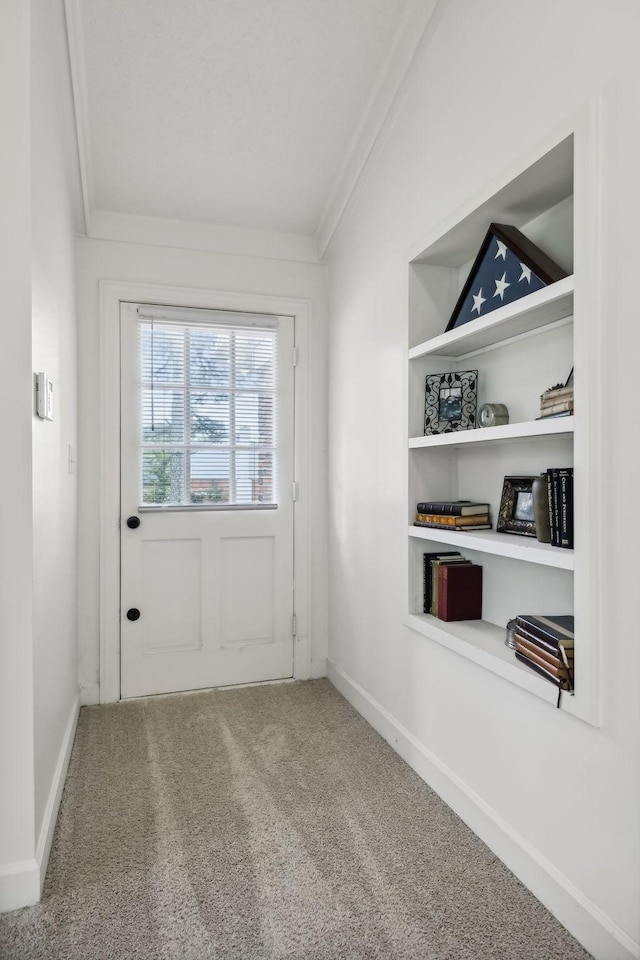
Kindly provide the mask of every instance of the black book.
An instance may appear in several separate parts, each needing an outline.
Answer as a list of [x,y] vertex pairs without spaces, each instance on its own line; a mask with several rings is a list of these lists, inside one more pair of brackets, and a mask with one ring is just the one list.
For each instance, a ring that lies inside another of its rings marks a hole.
[[434,559],[443,557],[460,556],[459,551],[438,551],[430,553],[423,553],[423,613],[431,613],[432,593],[432,578],[431,563]]
[[489,512],[490,504],[464,500],[459,500],[455,501],[444,501],[418,502],[416,512],[419,514],[436,514],[448,516],[469,516],[481,514]]
[[550,520],[551,546],[560,546],[559,507],[559,472],[557,468],[551,468],[547,469],[549,492],[549,506]]
[[559,546],[566,548],[573,548],[573,468],[563,468],[558,471],[559,477]]
[[522,628],[534,637],[538,637],[557,650],[559,642],[572,646],[574,639],[574,615],[529,615],[517,614],[516,619],[516,629]]

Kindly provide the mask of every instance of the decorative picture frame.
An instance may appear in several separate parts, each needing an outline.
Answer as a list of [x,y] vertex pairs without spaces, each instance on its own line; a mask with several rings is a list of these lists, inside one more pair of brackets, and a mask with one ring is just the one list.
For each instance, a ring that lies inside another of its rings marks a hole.
[[425,421],[424,432],[425,436],[449,433],[476,428],[476,419],[478,370],[428,374],[425,386]]
[[515,227],[511,225],[491,223],[480,248],[445,330],[447,332],[470,321],[486,316],[490,312],[506,304],[517,300],[567,276],[567,272],[554,261]]
[[533,537],[537,537],[534,513],[533,483],[536,478],[532,476],[518,477],[504,477],[501,499],[496,527],[497,532],[508,533]]

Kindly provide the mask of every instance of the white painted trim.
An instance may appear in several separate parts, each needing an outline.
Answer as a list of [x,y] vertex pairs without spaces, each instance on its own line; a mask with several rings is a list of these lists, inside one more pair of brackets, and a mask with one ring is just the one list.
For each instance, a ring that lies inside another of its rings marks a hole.
[[90,143],[89,109],[87,95],[86,69],[81,21],[81,0],[65,0],[65,10],[69,61],[75,118],[75,125],[86,235],[91,237],[91,202],[93,183]]
[[93,209],[91,216],[91,236],[95,239],[151,245],[173,248],[212,252],[241,256],[310,263],[319,263],[317,240],[311,236],[201,222],[186,221],[113,212]]
[[296,340],[300,354],[295,377],[295,467],[300,493],[294,508],[294,568],[298,638],[294,650],[294,679],[309,679],[311,666],[310,595],[311,548],[309,530],[310,513],[309,492],[309,350],[311,323],[311,302],[305,300],[257,294],[228,292],[122,281],[101,280],[99,285],[100,307],[100,703],[115,702],[120,699],[120,551],[119,516],[120,460],[120,301],[151,302],[179,306],[267,313],[295,318]]
[[40,871],[38,863],[35,858],[29,860],[17,862],[0,866],[0,913],[14,910],[37,903],[40,898]]
[[636,960],[640,955],[640,946],[490,806],[376,700],[330,658],[327,665],[327,676],[333,685],[407,763],[480,838],[588,951],[601,960]]
[[328,662],[326,658],[313,658],[311,662],[311,679],[318,679],[327,677],[327,666]]
[[407,8],[386,62],[382,69],[348,148],[333,189],[324,208],[316,234],[319,256],[324,257],[343,222],[366,173],[379,153],[401,104],[409,90],[414,76],[444,16],[450,0],[439,0],[434,4],[419,0],[413,0]]
[[80,698],[79,693],[74,700],[70,711],[46,805],[36,850],[36,861],[40,872],[39,893],[43,887],[61,800],[75,736],[80,707]]
[[100,703],[100,683],[90,683],[81,685],[80,690],[80,705],[85,706],[96,705]]

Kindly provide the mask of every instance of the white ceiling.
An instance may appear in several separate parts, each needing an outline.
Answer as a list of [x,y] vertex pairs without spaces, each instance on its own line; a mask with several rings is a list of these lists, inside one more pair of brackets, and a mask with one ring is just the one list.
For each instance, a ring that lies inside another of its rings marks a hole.
[[87,212],[104,211],[316,236],[355,153],[371,147],[371,117],[383,118],[434,8],[436,0],[66,0]]

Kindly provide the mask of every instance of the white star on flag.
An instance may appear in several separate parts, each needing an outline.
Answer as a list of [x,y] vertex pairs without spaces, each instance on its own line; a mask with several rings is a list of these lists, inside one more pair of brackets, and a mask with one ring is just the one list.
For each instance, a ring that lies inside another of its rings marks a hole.
[[531,273],[532,273],[531,269],[521,262],[520,261],[520,265],[522,269],[522,273],[520,277],[518,283],[525,278],[529,284],[531,281]]
[[499,296],[502,301],[504,298],[504,292],[507,287],[510,286],[510,283],[506,282],[506,271],[503,275],[501,280],[495,280],[496,290],[493,296]]
[[482,288],[480,288],[478,295],[472,295],[474,303],[471,313],[477,310],[479,316],[481,309],[482,305],[485,301],[487,299],[482,297]]
[[506,244],[496,239],[498,250],[494,258],[495,260],[499,257],[506,261]]

